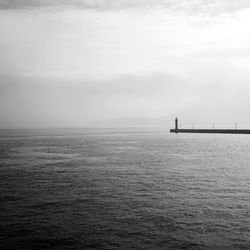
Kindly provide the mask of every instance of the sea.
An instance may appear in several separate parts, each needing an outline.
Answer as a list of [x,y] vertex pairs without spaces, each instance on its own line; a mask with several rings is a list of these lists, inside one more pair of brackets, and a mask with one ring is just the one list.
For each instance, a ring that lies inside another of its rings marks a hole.
[[87,128],[85,129],[44,129],[0,130],[0,249],[227,249],[250,249],[250,135],[182,134],[170,134],[167,128]]

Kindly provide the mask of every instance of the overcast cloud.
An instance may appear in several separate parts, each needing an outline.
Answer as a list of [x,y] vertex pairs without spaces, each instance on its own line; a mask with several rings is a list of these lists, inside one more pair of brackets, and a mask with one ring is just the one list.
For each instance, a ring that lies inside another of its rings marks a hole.
[[188,0],[190,1],[182,0],[122,0],[55,0],[0,0],[0,8],[23,8],[32,7],[65,6],[71,6],[83,8],[87,8],[103,10],[112,9],[140,8],[150,8],[157,7],[170,8],[175,8],[175,10],[186,10],[194,12],[202,11],[206,13],[220,13],[240,10],[241,9],[250,7],[250,4],[248,0],[243,0],[239,1],[235,0],[209,0],[211,1],[203,0]]
[[88,1],[84,0],[74,1],[0,0],[0,87],[0,127],[19,126],[81,126],[96,119],[106,119],[127,116],[161,116],[183,112],[190,116],[194,114],[200,117],[205,113],[214,114],[215,120],[229,121],[229,114],[225,115],[228,107],[233,105],[232,119],[238,119],[250,124],[250,120],[245,119],[250,103],[247,97],[250,93],[250,34],[249,30],[250,16],[249,1],[214,1],[194,0],[190,1],[178,0],[156,0],[141,1],[119,0]]

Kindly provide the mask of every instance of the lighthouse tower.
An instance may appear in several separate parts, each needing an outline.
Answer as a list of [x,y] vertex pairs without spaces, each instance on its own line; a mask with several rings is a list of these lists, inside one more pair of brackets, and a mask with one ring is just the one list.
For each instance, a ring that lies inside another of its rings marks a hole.
[[175,128],[177,134],[178,128],[178,120],[176,116],[175,121]]

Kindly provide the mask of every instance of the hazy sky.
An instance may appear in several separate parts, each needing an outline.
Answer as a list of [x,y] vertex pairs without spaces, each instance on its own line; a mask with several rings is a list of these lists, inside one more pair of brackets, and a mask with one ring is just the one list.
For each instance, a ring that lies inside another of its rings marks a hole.
[[123,117],[147,116],[152,117],[162,116],[183,112],[200,120],[208,118],[218,122],[238,121],[250,126],[250,118],[247,113],[250,109],[250,0],[247,0],[130,0],[0,0],[0,127],[39,126],[80,126],[97,119],[109,119]]

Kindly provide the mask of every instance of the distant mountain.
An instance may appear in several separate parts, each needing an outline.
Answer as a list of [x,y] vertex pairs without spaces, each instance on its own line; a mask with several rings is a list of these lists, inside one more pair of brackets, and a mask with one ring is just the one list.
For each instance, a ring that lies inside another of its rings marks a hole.
[[173,120],[174,119],[169,116],[166,116],[162,117],[124,117],[116,119],[104,120],[97,120],[86,125],[89,127],[166,127],[170,128],[173,124]]

